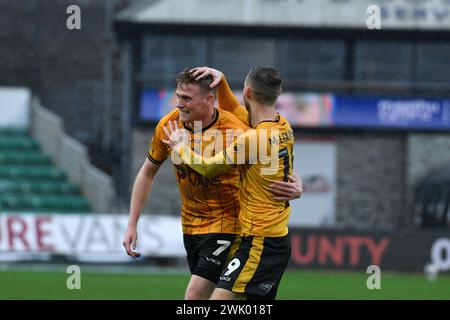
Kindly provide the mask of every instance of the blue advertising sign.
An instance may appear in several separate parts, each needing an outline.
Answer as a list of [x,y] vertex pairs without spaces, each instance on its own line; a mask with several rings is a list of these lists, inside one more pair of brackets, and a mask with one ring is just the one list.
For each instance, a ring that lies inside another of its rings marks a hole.
[[176,97],[173,90],[166,90],[163,89],[159,90],[145,90],[141,92],[140,107],[140,120],[145,121],[158,121],[166,114],[176,107]]
[[[333,105],[333,95],[321,93],[295,93],[289,92],[287,93],[282,93],[278,99],[276,107],[278,112],[288,119],[293,126],[316,127],[329,127],[332,120],[331,118]],[[174,90],[164,90],[146,89],[141,92],[140,107],[140,120],[147,121],[157,121],[176,107],[177,99]],[[235,91],[234,94],[243,105],[242,92]]]
[[[450,99],[393,98],[359,97],[342,96],[329,93],[299,93],[285,92],[278,98],[276,107],[278,112],[288,119],[293,127],[332,128],[378,128],[434,130],[450,131]],[[177,100],[174,90],[160,90],[148,89],[141,92],[140,111],[140,119],[144,121],[157,121],[176,107]],[[236,97],[242,102],[242,93],[235,92]]]
[[335,127],[393,128],[416,129],[427,129],[450,130],[450,100],[426,99],[390,99],[378,98],[334,96],[332,120]]

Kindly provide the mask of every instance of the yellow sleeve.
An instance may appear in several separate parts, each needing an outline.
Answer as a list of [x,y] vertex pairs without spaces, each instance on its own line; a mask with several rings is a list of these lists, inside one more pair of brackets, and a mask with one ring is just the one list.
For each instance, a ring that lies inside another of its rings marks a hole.
[[168,155],[168,151],[167,147],[162,140],[165,136],[165,134],[162,128],[164,124],[161,120],[156,127],[154,132],[150,146],[147,154],[147,158],[154,164],[159,165],[163,163],[167,159]]
[[257,137],[256,130],[249,130],[241,135],[222,152],[210,158],[206,158],[196,153],[187,145],[183,146],[178,149],[174,150],[180,157],[183,162],[201,175],[207,177],[211,177],[219,175],[234,169],[236,166],[255,162],[258,154]]
[[250,125],[249,120],[248,113],[245,107],[240,104],[239,100],[235,97],[228,84],[226,80],[224,74],[218,86],[217,93],[218,102],[219,106],[219,109],[223,109],[232,113],[245,124]]
[[207,177],[207,178],[216,176],[222,174],[231,170],[236,166],[231,163],[227,163],[223,152],[217,154],[213,157],[209,158],[202,157],[202,156],[194,152],[190,147],[186,145],[177,150],[175,150],[178,154],[183,162],[201,175]]

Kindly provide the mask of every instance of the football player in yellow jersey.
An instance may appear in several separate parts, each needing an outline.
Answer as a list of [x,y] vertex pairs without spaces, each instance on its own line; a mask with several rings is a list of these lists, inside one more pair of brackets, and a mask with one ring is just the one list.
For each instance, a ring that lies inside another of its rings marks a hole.
[[[240,206],[238,199],[240,180],[239,171],[235,169],[213,178],[205,178],[184,164],[176,164],[174,166],[182,202],[182,221],[183,237],[189,268],[192,275],[185,294],[185,299],[208,299],[213,291],[222,271],[228,255],[236,237],[241,232],[238,217]],[[214,154],[219,152],[232,142],[225,139],[219,144],[215,138],[228,130],[238,130],[242,133],[249,127],[228,111],[214,108],[216,88],[209,88],[213,77],[206,77],[198,82],[186,69],[177,76],[176,95],[178,99],[177,107],[161,119],[155,130],[146,160],[139,172],[134,183],[130,207],[130,216],[127,230],[123,243],[128,255],[135,258],[141,256],[136,251],[137,225],[141,212],[151,190],[154,178],[161,164],[170,155],[170,150],[162,141],[165,137],[163,128],[170,121],[176,121],[176,125],[190,131],[188,139],[201,143],[200,151],[208,150]],[[290,182],[288,193],[274,187],[275,194],[282,198],[286,197],[292,199],[299,197],[301,193],[295,183]]]
[[[288,176],[292,174],[294,137],[292,129],[287,120],[278,114],[275,109],[275,102],[281,91],[281,81],[279,73],[271,67],[258,67],[251,70],[246,78],[243,93],[245,108],[237,103],[223,77],[220,82],[219,89],[226,96],[224,101],[231,101],[229,107],[243,120],[247,120],[253,129],[238,137],[235,142],[213,157],[206,157],[193,151],[187,132],[177,127],[171,122],[164,128],[167,138],[166,142],[173,150],[175,155],[197,172],[207,177],[211,177],[233,170],[238,166],[243,170],[243,180],[240,192],[241,211],[239,215],[241,226],[241,242],[236,251],[231,252],[231,261],[223,272],[210,299],[231,299],[247,297],[249,299],[275,299],[281,279],[290,257],[290,242],[287,225],[290,213],[289,201],[281,202],[273,199],[270,193],[270,186],[277,181],[288,182]],[[198,75],[202,70],[194,70],[193,74]]]

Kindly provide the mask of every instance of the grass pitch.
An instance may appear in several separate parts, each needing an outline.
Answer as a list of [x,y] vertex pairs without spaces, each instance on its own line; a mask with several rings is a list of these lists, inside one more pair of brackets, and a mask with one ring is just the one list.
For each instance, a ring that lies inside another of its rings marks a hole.
[[[22,272],[0,271],[0,299],[40,299],[49,300],[56,299],[69,300],[76,299],[99,300],[109,299],[116,300],[154,300],[176,300],[183,299],[185,288],[189,279],[189,274],[171,274],[163,273],[159,274],[95,273],[81,272],[81,290],[68,290],[66,284],[69,275],[64,272]],[[381,274],[381,289],[368,290],[366,283],[369,276],[362,272],[294,271],[286,271],[280,286],[277,299],[284,300],[305,300],[316,299],[320,300],[341,299],[347,300],[366,299],[450,299],[450,275],[440,275],[436,281],[431,282],[426,279],[423,274],[397,274],[385,272]]]

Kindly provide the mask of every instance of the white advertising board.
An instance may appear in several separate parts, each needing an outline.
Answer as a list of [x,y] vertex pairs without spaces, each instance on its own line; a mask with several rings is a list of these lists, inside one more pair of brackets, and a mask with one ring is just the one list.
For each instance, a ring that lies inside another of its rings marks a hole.
[[[80,260],[93,261],[123,261],[130,260],[126,253],[122,244],[128,221],[128,214],[86,214],[82,215],[68,214],[0,214],[0,261],[23,259],[35,260],[40,257],[45,260],[49,255],[68,255]],[[142,215],[138,225],[138,240],[136,250],[144,256],[163,257],[185,257],[185,252],[182,239],[181,221],[179,217],[148,215]]]
[[335,218],[336,177],[336,147],[334,141],[303,141],[299,142],[294,145],[294,171],[298,173],[302,179],[303,187],[303,194],[300,200],[291,201],[291,214],[289,226],[330,226],[334,224]]

